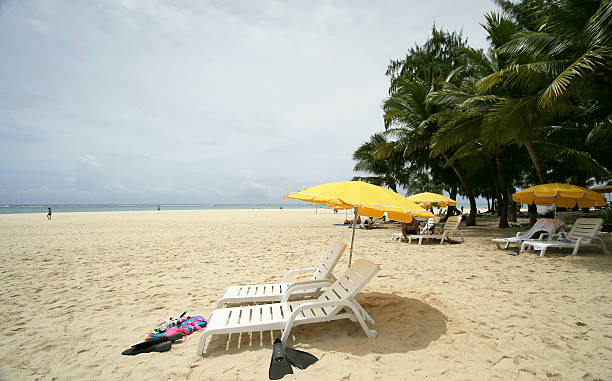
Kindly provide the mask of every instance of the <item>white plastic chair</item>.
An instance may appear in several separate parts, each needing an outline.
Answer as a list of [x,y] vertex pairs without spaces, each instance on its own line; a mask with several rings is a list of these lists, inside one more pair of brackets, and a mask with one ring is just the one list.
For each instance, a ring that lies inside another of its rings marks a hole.
[[373,320],[353,298],[379,271],[379,267],[365,259],[359,259],[321,295],[316,300],[288,301],[291,296],[291,292],[299,290],[298,286],[284,294],[281,302],[268,304],[217,309],[212,312],[205,331],[200,335],[197,351],[197,355],[203,355],[207,337],[217,334],[227,334],[243,332],[255,332],[273,330],[283,330],[281,341],[285,344],[293,327],[299,325],[337,320],[346,318],[358,322],[368,337],[373,337],[377,335],[376,331],[369,328],[365,321],[367,320],[374,324]]
[[599,218],[578,218],[575,222],[570,231],[564,239],[559,233],[551,241],[543,240],[527,240],[522,243],[520,253],[530,248],[534,250],[540,250],[540,257],[544,256],[548,248],[573,248],[572,255],[577,255],[580,247],[589,246],[594,246],[601,247],[606,254],[610,254],[603,241],[597,234],[603,223],[603,219]]
[[418,239],[419,243],[417,244],[421,245],[423,239],[439,239],[441,244],[452,236],[460,236],[462,241],[465,242],[464,236],[459,229],[460,224],[462,216],[449,216],[444,226],[442,234],[431,234],[411,235],[407,236],[410,244],[412,239]]
[[[344,242],[338,242],[333,244],[329,251],[318,268],[309,268],[293,270],[289,271],[282,279],[282,283],[266,284],[255,284],[249,285],[231,286],[227,288],[223,296],[218,303],[217,308],[221,308],[226,303],[261,302],[280,301],[284,293],[290,286],[297,285],[307,285],[316,283],[320,286],[301,289],[300,291],[293,294],[293,298],[299,298],[316,297],[322,293],[321,289],[323,283],[331,284],[335,279],[332,272],[345,250],[347,246]],[[290,282],[290,278],[301,274],[312,273],[311,279],[299,281]]]
[[540,236],[540,240],[546,237],[552,236],[555,232],[564,227],[564,223],[559,219],[542,218],[537,221],[527,232],[517,232],[516,237],[504,238],[500,238],[492,239],[492,242],[496,243],[497,247],[501,250],[500,244],[505,244],[504,249],[507,249],[511,243],[515,243],[520,246],[524,240],[533,239],[534,235],[539,232],[543,232],[546,233]]

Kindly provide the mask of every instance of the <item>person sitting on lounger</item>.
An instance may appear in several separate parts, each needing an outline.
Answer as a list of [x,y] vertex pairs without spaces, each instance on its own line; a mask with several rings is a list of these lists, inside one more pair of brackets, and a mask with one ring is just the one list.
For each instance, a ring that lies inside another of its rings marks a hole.
[[408,237],[408,235],[413,234],[418,234],[419,228],[418,222],[414,218],[408,223],[402,222],[402,234],[405,242],[409,242]]

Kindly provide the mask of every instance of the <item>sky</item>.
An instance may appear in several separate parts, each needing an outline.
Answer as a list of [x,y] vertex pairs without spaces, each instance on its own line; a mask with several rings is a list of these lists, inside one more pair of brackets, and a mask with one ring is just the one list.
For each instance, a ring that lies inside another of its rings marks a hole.
[[385,72],[390,60],[403,58],[410,47],[426,42],[433,24],[451,31],[462,31],[472,47],[486,49],[488,45],[481,25],[484,13],[496,9],[491,0],[382,1],[212,1],[110,0],[106,1],[0,0],[0,195],[0,204],[124,203],[277,203],[284,194],[326,182],[350,180],[354,175],[352,153],[373,134],[384,130],[382,107],[389,85]]

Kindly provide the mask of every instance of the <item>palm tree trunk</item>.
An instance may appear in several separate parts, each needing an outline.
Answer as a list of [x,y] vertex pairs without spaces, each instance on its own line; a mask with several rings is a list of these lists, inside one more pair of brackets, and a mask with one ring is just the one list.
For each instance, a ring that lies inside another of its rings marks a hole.
[[[456,174],[461,183],[464,188],[465,193],[469,199],[470,207],[470,212],[468,218],[466,222],[466,226],[476,226],[476,217],[477,211],[475,198],[468,184],[467,180],[464,175],[460,170],[458,166],[454,162],[449,164]],[[441,153],[445,159],[448,164],[449,162],[449,156],[444,152]]]
[[[457,188],[458,187],[454,186],[450,189],[449,195],[451,199],[456,200],[457,192]],[[458,209],[454,206],[448,206],[448,215],[451,216],[455,215],[457,210]]]
[[538,156],[532,141],[525,141],[524,144],[528,152],[533,163],[541,183],[542,184],[546,183],[545,178],[545,172],[543,168],[542,164]]
[[512,200],[512,195],[513,191],[511,188],[507,188],[506,198],[508,202],[509,216],[508,215],[509,222],[517,222],[517,204],[516,202]]
[[387,178],[387,184],[392,191],[396,193],[398,193],[397,190],[396,182],[389,176]]
[[499,228],[505,228],[509,227],[507,215],[508,210],[507,193],[507,188],[505,184],[503,164],[499,155],[496,155],[495,157],[497,169],[497,178],[499,190],[500,198],[499,213],[500,217],[499,224]]

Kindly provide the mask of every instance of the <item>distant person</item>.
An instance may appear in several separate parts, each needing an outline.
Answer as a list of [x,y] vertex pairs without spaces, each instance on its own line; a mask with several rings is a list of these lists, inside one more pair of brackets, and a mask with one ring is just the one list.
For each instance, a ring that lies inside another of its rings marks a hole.
[[160,211],[160,206],[158,204],[157,210]]
[[464,211],[464,207],[462,206],[461,206],[461,213],[462,215]]
[[414,217],[409,223],[402,222],[402,234],[405,242],[409,242],[408,237],[409,234],[418,234],[419,225]]
[[280,205],[280,209],[282,210],[282,205]]
[[52,212],[51,208],[48,208],[47,219],[50,220],[52,219]]

